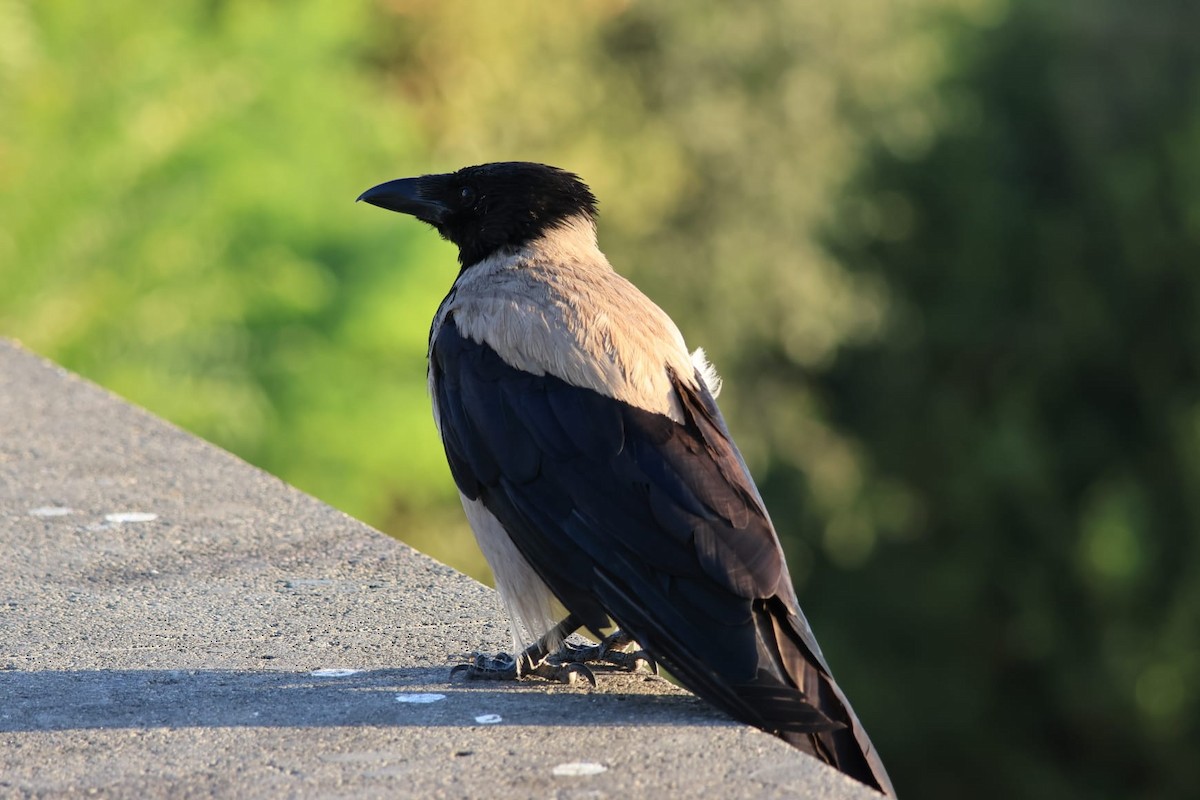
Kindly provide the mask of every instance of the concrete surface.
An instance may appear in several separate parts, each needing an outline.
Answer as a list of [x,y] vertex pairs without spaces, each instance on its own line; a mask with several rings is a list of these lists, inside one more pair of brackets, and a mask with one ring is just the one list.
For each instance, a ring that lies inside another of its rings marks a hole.
[[598,691],[533,682],[513,685],[448,681],[455,654],[507,646],[507,627],[491,590],[14,345],[0,339],[0,797],[403,797],[574,798],[775,797],[872,798],[876,794],[764,733],[733,723],[660,678],[603,673]]

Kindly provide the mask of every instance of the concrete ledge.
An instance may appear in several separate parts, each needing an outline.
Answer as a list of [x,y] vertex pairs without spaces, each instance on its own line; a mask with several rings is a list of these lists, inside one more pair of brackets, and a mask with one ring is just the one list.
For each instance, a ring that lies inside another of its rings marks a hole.
[[0,342],[0,796],[228,797],[789,797],[868,798],[879,796],[767,735],[731,722],[662,679],[605,673],[596,691],[532,683],[509,685],[449,683],[454,654],[508,646],[508,630],[491,590],[16,346]]

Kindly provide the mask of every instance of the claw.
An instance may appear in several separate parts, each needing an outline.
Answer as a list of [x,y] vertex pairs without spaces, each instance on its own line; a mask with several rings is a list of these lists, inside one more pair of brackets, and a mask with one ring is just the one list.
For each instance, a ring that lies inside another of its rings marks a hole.
[[573,663],[564,666],[564,668],[567,672],[569,685],[575,685],[581,677],[589,683],[593,689],[597,687],[597,680],[592,670],[582,663]]
[[659,673],[657,664],[644,650],[637,650],[629,652],[619,651],[606,653],[602,658],[605,662],[632,672],[637,672],[645,670],[655,675]]
[[560,662],[547,659],[541,662],[532,669],[530,673],[546,679],[574,686],[582,679],[588,682],[594,689],[597,685],[597,680],[591,669],[584,664],[577,662]]

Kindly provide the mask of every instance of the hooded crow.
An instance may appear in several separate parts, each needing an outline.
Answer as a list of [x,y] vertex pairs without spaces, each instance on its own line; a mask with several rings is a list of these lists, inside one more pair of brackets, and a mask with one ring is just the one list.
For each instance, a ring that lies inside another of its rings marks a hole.
[[493,572],[519,644],[537,661],[577,627],[602,636],[614,623],[696,694],[739,720],[768,731],[886,795],[894,794],[885,767],[832,674],[801,611],[775,530],[748,470],[716,404],[717,381],[701,352],[691,354],[671,318],[612,268],[596,243],[597,198],[576,175],[541,164],[510,162],[468,167],[452,173],[394,180],[369,189],[358,199],[426,221],[458,248],[461,270],[431,323],[428,376],[434,415],[467,517]]

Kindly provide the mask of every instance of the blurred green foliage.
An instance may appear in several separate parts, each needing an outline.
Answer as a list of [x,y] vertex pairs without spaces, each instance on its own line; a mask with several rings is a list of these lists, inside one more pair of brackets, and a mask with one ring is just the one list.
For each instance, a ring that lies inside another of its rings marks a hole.
[[469,536],[429,416],[424,360],[428,322],[456,270],[453,250],[419,225],[350,201],[377,181],[491,160],[532,159],[580,172],[601,197],[601,243],[613,262],[678,319],[691,346],[705,345],[728,381],[721,402],[783,535],[803,603],[834,666],[906,797],[1187,797],[1195,784],[1200,650],[1197,523],[1200,480],[1200,204],[1200,21],[1195,2],[935,0],[585,2],[382,0],[352,3],[185,0],[160,7],[120,0],[96,7],[56,0],[0,0],[0,331],[481,579],[487,571]]
[[[386,174],[422,170],[424,138],[413,115],[366,66],[363,39],[377,15],[371,6],[323,2],[221,3],[196,1],[159,5],[0,2],[0,330],[347,511],[377,523],[402,515],[408,529],[433,541],[443,522],[464,542],[470,534],[450,505],[457,502],[429,414],[424,375],[428,323],[453,273],[436,237],[354,205],[356,195]],[[479,570],[480,556],[462,565]]]
[[[1200,728],[1200,248],[1200,5],[1169,0],[1136,4],[1110,0],[1048,4],[1025,0],[990,30],[953,30],[955,69],[938,91],[943,110],[937,138],[916,158],[877,147],[840,207],[834,249],[843,265],[885,281],[890,312],[877,338],[842,350],[819,378],[827,411],[870,457],[870,485],[884,480],[901,488],[913,510],[898,533],[904,542],[840,582],[845,591],[888,597],[887,676],[922,699],[920,735],[906,737],[900,704],[882,714],[878,728],[901,764],[898,785],[919,779],[928,796],[975,795],[983,762],[994,797],[1194,797],[1200,772],[1195,754]],[[870,525],[890,524],[879,510]]]

